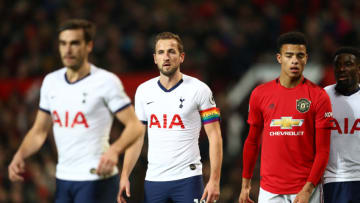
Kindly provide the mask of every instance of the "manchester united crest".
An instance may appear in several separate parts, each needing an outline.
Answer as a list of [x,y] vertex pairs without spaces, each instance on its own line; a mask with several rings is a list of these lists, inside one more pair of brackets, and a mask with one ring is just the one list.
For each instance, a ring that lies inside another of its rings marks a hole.
[[310,108],[311,101],[308,100],[304,98],[300,98],[302,99],[296,100],[296,109],[301,113],[306,113]]

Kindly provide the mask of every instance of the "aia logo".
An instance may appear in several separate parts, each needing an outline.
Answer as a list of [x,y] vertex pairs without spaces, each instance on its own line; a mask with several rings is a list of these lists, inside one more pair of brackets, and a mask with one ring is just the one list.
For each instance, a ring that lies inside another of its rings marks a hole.
[[[340,134],[354,134],[355,132],[355,130],[360,130],[360,126],[357,125],[360,123],[360,119],[356,119],[352,125],[351,126],[351,122],[349,126],[349,118],[344,118],[343,126],[342,126],[340,126],[338,121],[334,118],[332,121],[333,123],[333,127],[332,125],[331,130],[338,130],[336,131]],[[342,129],[341,127],[342,127],[344,128]],[[349,131],[350,129],[350,133]]]
[[70,115],[69,111],[66,111],[64,116],[62,119],[56,110],[55,109],[52,113],[53,121],[54,125],[58,123],[59,127],[64,127],[69,128],[67,127],[73,128],[77,125],[81,125],[88,129],[89,126],[87,120],[85,116],[82,112],[78,112],[73,116],[70,117]]
[[170,123],[168,126],[168,116],[167,114],[163,114],[163,121],[161,124],[158,118],[155,114],[151,114],[150,119],[150,123],[149,128],[155,127],[160,128],[167,128],[172,129],[172,128],[177,126],[183,129],[185,128],[185,127],[181,118],[179,114],[175,114],[172,118]]

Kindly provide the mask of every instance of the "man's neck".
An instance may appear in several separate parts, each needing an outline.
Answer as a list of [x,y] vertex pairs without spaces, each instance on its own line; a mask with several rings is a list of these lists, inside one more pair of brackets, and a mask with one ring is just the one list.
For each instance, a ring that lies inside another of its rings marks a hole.
[[168,89],[168,90],[175,86],[182,78],[182,74],[181,72],[177,72],[175,73],[171,76],[167,76],[160,74],[160,79],[159,79],[161,84],[164,88]]
[[71,82],[71,83],[76,81],[79,80],[84,77],[90,73],[90,64],[87,62],[85,62],[78,70],[74,70],[70,68],[67,68],[66,75],[69,82]]
[[298,84],[302,82],[304,78],[303,77],[303,76],[298,77],[300,78],[294,78],[284,77],[280,75],[279,80],[280,84],[284,87],[289,88],[293,88],[297,86]]

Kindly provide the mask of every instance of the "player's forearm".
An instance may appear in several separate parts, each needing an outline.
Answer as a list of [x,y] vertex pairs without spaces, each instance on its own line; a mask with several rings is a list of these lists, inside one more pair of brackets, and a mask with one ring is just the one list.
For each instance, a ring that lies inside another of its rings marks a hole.
[[210,179],[211,181],[215,181],[219,183],[220,181],[221,168],[223,155],[223,149],[222,138],[220,132],[217,133],[219,134],[212,136],[210,136],[209,142],[210,148],[209,146],[210,154],[210,163],[211,167],[210,172]]
[[322,177],[327,165],[329,157],[330,145],[330,138],[331,130],[329,129],[316,129],[316,152],[314,162],[307,181],[312,183],[312,184],[316,186]]
[[140,155],[142,149],[144,138],[144,136],[140,136],[135,142],[135,143],[130,146],[125,152],[124,158],[122,171],[121,176],[121,178],[126,178],[128,179]]
[[41,147],[44,143],[46,139],[47,135],[47,132],[36,132],[36,131],[33,127],[26,135],[18,150],[15,155],[15,156],[19,156],[21,159],[25,159],[39,151]]
[[250,189],[251,187],[251,179],[249,178],[242,178],[242,190],[245,189]]
[[142,138],[143,138],[145,132],[145,128],[143,124],[139,121],[137,119],[133,121],[128,123],[125,127],[119,138],[111,145],[111,148],[117,152],[119,154],[123,153],[126,149],[132,145],[137,139]]
[[256,162],[260,146],[260,139],[262,131],[262,127],[251,125],[250,128],[249,133],[244,145],[243,156],[243,174],[242,176],[247,179],[249,179],[252,177]]
[[306,192],[310,194],[312,193],[315,187],[313,184],[314,183],[309,182],[305,182],[307,183],[303,186],[302,191]]

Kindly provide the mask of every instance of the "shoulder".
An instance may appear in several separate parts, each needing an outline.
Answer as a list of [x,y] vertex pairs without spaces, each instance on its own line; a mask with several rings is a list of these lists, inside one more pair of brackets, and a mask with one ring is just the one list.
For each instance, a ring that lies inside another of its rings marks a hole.
[[[277,87],[277,79],[273,80],[272,80],[268,82],[261,84],[255,87],[252,92],[252,95],[259,94],[263,94],[269,92],[273,92],[275,87],[276,89]],[[272,91],[269,91],[270,90]]]
[[102,68],[97,67],[93,65],[91,65],[91,74],[95,77],[101,77],[103,81],[108,81],[105,79],[112,80],[120,80],[120,78],[115,74],[109,71]]
[[327,96],[327,94],[324,88],[323,88],[319,86],[307,79],[306,78],[305,84],[308,88],[310,92],[311,93],[312,93],[316,95],[322,96],[323,95]]
[[188,85],[192,87],[193,89],[200,90],[210,90],[209,86],[207,84],[200,80],[194,77],[184,74],[183,75],[183,81],[184,85]]
[[50,83],[53,81],[60,80],[64,80],[65,78],[66,68],[64,67],[49,73],[44,77],[43,84]]
[[137,91],[152,89],[158,85],[159,76],[157,76],[142,83],[138,86]]
[[328,94],[334,92],[335,90],[335,84],[331,85],[324,87],[324,89]]

